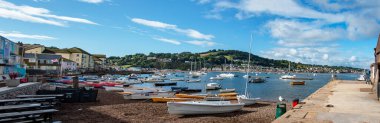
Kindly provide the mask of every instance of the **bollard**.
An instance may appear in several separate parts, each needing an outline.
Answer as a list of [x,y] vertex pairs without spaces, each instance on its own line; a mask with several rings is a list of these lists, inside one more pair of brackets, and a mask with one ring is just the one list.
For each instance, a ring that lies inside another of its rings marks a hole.
[[280,117],[284,114],[286,113],[286,104],[284,103],[277,103],[276,114],[275,119],[276,117],[276,119]]
[[297,105],[299,104],[299,99],[297,98],[292,101],[292,106],[293,108]]
[[79,88],[79,79],[76,75],[74,78],[73,76],[73,88]]

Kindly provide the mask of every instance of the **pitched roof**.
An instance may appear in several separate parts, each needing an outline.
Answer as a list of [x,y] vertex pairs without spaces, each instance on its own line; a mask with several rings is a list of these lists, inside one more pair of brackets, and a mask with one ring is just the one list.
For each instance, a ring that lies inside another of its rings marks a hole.
[[66,49],[70,52],[73,53],[80,53],[89,54],[89,55],[91,54],[86,51],[82,49],[77,47],[73,47],[73,48]]
[[34,49],[37,48],[42,47],[46,47],[44,45],[36,44],[23,44],[23,48],[26,50]]
[[24,58],[35,58],[37,54],[37,59],[52,59],[50,60],[55,59],[59,59],[63,57],[61,55],[49,54],[39,54],[29,53],[25,53],[24,56]]
[[86,51],[82,49],[77,47],[72,47],[74,48],[66,48],[62,49],[54,48],[46,48],[44,52],[45,53],[82,53],[92,55]]
[[102,54],[93,54],[94,57],[101,58],[106,58],[106,55]]

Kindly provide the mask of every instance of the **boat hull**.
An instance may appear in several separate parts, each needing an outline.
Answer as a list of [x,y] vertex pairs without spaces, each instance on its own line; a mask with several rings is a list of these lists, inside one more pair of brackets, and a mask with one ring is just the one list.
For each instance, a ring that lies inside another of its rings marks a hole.
[[174,93],[170,92],[162,92],[160,93],[141,93],[125,94],[123,95],[124,99],[130,99],[137,100],[150,99],[154,97],[170,97],[174,96]]
[[[242,109],[244,105],[245,104],[232,104],[228,103],[222,104],[226,101],[216,101],[218,102],[208,103],[199,103],[175,102],[168,102],[167,104],[168,108],[168,112],[171,114],[180,115],[187,115],[206,114],[212,114],[225,113],[237,111]],[[202,101],[205,102],[207,101]]]

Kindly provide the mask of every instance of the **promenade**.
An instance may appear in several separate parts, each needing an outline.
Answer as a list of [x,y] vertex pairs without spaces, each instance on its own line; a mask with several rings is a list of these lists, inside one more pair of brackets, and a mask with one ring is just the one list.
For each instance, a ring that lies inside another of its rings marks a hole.
[[308,122],[344,123],[380,123],[380,103],[377,99],[374,93],[371,92],[372,86],[360,81],[336,80],[328,83],[328,84],[321,88],[304,100],[303,99],[302,104],[297,105],[294,109],[290,110],[279,118],[272,123]]

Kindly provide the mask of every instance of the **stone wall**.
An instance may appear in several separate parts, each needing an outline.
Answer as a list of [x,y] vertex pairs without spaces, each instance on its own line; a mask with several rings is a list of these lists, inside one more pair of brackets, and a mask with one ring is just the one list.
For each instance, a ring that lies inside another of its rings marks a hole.
[[38,89],[40,88],[41,84],[40,82],[28,82],[30,83],[25,83],[21,84],[17,87],[1,87],[0,90],[0,99],[10,99],[14,98],[18,95],[26,95],[35,94]]

